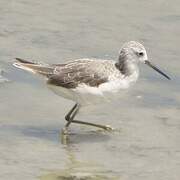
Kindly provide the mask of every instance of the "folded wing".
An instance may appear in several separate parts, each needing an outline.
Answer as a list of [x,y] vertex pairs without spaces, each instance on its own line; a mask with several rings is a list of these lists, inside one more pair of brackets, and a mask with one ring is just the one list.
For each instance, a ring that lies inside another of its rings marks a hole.
[[69,62],[65,64],[55,64],[51,65],[27,61],[19,58],[16,58],[17,62],[16,61],[13,65],[18,68],[37,74],[44,75],[47,79],[47,83],[51,85],[59,86],[70,89],[75,88],[80,84],[85,84],[92,87],[98,87],[99,85],[108,81],[107,75],[104,74],[102,70],[102,65],[100,61],[85,60],[77,60]]
[[76,61],[70,62],[64,65],[56,65],[56,67],[53,75],[49,77],[48,82],[48,84],[52,84],[57,86],[61,86],[67,88],[75,88],[79,85],[81,84],[85,84],[92,87],[97,87],[101,84],[107,82],[108,80],[107,76],[99,72],[98,71],[96,67],[97,64],[93,61],[89,60],[80,60]]

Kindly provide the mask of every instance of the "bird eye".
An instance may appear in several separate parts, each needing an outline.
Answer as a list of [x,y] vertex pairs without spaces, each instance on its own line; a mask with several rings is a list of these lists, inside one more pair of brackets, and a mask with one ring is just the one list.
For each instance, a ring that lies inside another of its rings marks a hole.
[[143,56],[145,54],[143,52],[139,52],[138,54],[139,56]]

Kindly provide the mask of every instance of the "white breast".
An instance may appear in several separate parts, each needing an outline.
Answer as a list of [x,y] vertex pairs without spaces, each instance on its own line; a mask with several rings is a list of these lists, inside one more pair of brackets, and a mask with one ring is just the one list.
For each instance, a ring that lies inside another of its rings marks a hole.
[[139,73],[137,72],[132,75],[123,79],[117,79],[110,81],[106,82],[108,83],[103,83],[103,84],[97,87],[91,87],[87,85],[83,84],[80,84],[77,88],[73,90],[76,97],[77,99],[75,100],[81,104],[90,104],[101,103],[107,101],[111,101],[120,97],[124,91],[130,87],[131,85],[135,83],[138,77]]
[[85,84],[81,84],[77,87],[74,89],[68,89],[58,86],[49,85],[48,87],[52,90],[58,95],[64,97],[64,98],[72,100],[82,105],[94,104],[101,103],[114,100],[115,99],[120,98],[120,97],[126,89],[128,89],[131,85],[135,83],[137,79],[139,74],[138,71],[136,71],[130,76],[128,76],[122,79],[114,78],[107,82],[102,84],[97,87],[91,87]]

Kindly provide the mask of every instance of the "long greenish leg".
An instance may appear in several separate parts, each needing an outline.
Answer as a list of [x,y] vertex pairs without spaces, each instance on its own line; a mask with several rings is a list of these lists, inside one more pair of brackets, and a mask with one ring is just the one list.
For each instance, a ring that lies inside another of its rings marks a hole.
[[79,108],[78,104],[74,104],[76,105],[71,109],[70,113],[67,114],[65,118],[68,122],[66,123],[65,128],[68,128],[70,124],[74,122],[74,120],[73,120],[76,115],[78,112]]
[[65,117],[66,121],[68,121],[66,125],[65,126],[66,131],[67,129],[71,123],[74,123],[86,125],[97,127],[105,130],[113,130],[113,128],[112,128],[108,125],[102,125],[93,123],[87,122],[76,120],[74,120],[74,118],[78,112],[79,108],[79,105],[76,103],[73,107],[68,113]]
[[68,127],[71,123],[77,112],[76,108],[77,110],[78,106],[78,105],[77,102],[67,114],[65,117],[65,119],[67,122],[65,126],[62,131],[62,134],[65,135],[66,134],[67,136],[68,131]]
[[77,113],[79,108],[77,102],[73,107],[68,113],[65,117],[65,120],[68,121],[65,126],[62,130],[62,134],[61,139],[62,144],[65,144],[66,145],[68,141],[68,128],[71,123],[72,123],[74,118]]
[[71,117],[71,115],[76,108],[77,108],[78,105],[77,102],[67,114],[65,117],[65,121],[66,119],[68,122]]
[[67,130],[71,123],[73,123],[85,125],[97,127],[105,130],[113,130],[113,128],[108,125],[104,125],[98,124],[87,122],[76,120],[74,120],[74,118],[78,112],[79,108],[79,105],[76,103],[73,107],[68,113],[65,117],[65,119],[67,122],[63,130],[63,134],[67,134]]
[[105,130],[112,130],[115,128],[112,128],[112,127],[108,125],[104,125],[98,124],[87,122],[76,120],[72,120],[71,123],[75,123],[80,124],[91,126],[97,127]]

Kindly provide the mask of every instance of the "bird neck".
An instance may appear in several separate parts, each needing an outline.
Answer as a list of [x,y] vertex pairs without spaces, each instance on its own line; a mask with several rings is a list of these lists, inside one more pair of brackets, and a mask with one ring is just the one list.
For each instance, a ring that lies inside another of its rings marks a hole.
[[127,56],[129,55],[124,55],[124,56],[121,54],[120,54],[118,62],[117,61],[116,66],[122,74],[126,76],[130,76],[134,74],[138,74],[137,75],[139,74],[139,69],[137,63],[138,62],[133,62],[129,60],[131,58]]

